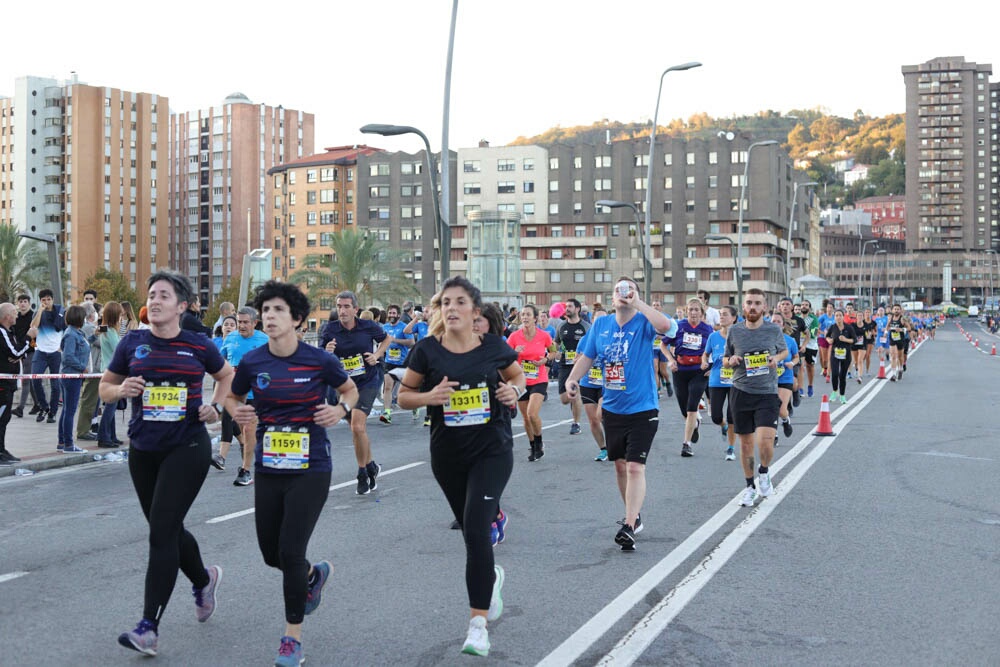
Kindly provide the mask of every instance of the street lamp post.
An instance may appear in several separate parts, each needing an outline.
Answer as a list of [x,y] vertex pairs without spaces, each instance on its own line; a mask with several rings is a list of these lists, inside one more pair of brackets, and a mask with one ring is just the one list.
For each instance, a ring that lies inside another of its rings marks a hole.
[[[360,128],[361,133],[394,136],[405,134],[415,134],[421,138],[425,146],[426,163],[429,172],[432,191],[432,200],[438,237],[440,256],[440,284],[447,280],[450,270],[450,234],[442,214],[438,191],[437,176],[434,160],[429,141],[426,135],[416,127],[386,124],[368,124]],[[447,160],[448,156],[443,154],[442,159]]]
[[[660,78],[656,104],[651,131],[647,171],[646,195],[644,216],[645,222],[645,253],[647,257],[651,256],[651,223],[652,191],[654,167],[655,141],[657,128],[658,114],[661,99],[663,82],[666,75],[673,71],[682,71],[702,66],[700,62],[689,62],[670,67],[663,71]],[[645,290],[645,299],[648,304],[650,300],[650,281],[647,275]]]
[[705,237],[706,241],[725,241],[729,243],[731,248],[731,253],[734,265],[735,279],[737,290],[736,299],[736,303],[739,304],[742,298],[743,288],[742,290],[743,281],[742,277],[741,264],[738,259],[736,252],[736,246],[733,240],[727,236],[716,234],[707,234]]
[[53,290],[54,302],[65,306],[60,268],[58,257],[57,239],[55,235],[31,232],[27,231],[18,231],[20,237],[43,242],[47,247],[51,280],[51,289]]
[[863,261],[867,247],[871,244],[877,247],[878,241],[874,239],[871,239],[863,242],[861,250],[860,258],[859,275],[859,288],[858,292],[860,297],[863,293],[860,284],[860,276],[864,275],[860,271],[863,270]]
[[[745,194],[749,177],[749,168],[753,149],[759,146],[774,145],[779,143],[775,140],[767,140],[751,143],[748,147],[740,193],[738,216],[737,244],[738,272],[740,285],[742,285],[742,247],[744,210]],[[742,287],[740,287],[740,298],[742,298]]]
[[873,255],[872,264],[870,275],[870,293],[871,307],[874,311],[876,306],[876,302],[874,278],[875,268],[877,261],[877,256],[880,254],[887,254],[887,250],[883,249],[876,249]]
[[[643,291],[643,300],[647,303],[653,303],[650,295],[651,289],[650,285],[653,277],[653,263],[649,256],[649,249],[640,242],[640,246],[642,249],[642,272],[645,284]],[[639,211],[632,202],[623,201],[619,201],[612,199],[600,199],[596,202],[598,206],[605,206],[609,208],[630,208],[635,215],[635,223],[637,233],[642,223],[639,220]],[[647,235],[649,231],[649,222],[647,218],[646,225]]]
[[997,250],[993,249],[988,249],[984,251],[988,256],[989,266],[990,304],[995,307],[993,303],[995,298],[993,276],[993,255],[998,255]]
[[786,290],[790,291],[790,276],[792,241],[792,237],[797,200],[797,193],[800,187],[817,186],[818,182],[812,181],[795,184],[793,188],[793,197],[789,217],[788,231],[787,235],[786,244],[785,280]]
[[784,264],[783,279],[783,285],[784,291],[782,296],[788,295],[790,289],[787,280],[787,267],[788,265],[786,259],[780,255],[773,253],[768,253],[763,255],[764,258],[774,259]]

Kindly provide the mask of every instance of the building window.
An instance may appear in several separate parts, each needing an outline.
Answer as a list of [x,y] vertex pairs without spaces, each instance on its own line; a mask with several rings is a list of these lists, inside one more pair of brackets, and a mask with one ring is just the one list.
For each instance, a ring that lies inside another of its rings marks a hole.
[[573,205],[573,211],[574,215],[577,215],[582,213],[582,203],[580,202],[574,202]]
[[497,194],[512,194],[516,192],[516,183],[512,181],[499,181],[497,185]]
[[463,187],[463,191],[465,195],[477,194],[481,193],[481,183],[476,183],[466,182]]
[[307,172],[307,183],[315,183],[317,180],[317,171],[314,169],[308,169]]
[[686,177],[686,188],[691,189],[695,188],[695,177],[692,175]]
[[549,206],[549,214],[552,215],[558,215],[559,211],[559,207],[558,203],[550,203]]
[[497,171],[502,172],[515,171],[516,167],[515,160],[511,159],[497,159]]
[[316,225],[317,221],[317,212],[307,212],[307,225]]
[[310,190],[306,192],[307,196],[307,202],[306,200],[307,205],[315,205],[317,201],[317,196],[315,190]]
[[550,232],[551,237],[563,237],[562,230],[562,226],[552,226]]
[[580,238],[586,236],[586,227],[582,225],[578,225],[574,227],[574,237]]
[[717,212],[718,208],[718,199],[709,199],[708,202],[708,210],[711,212]]
[[550,254],[550,259],[563,259],[563,249],[551,249]]
[[549,170],[559,170],[559,158],[555,157],[551,157],[549,160]]
[[296,182],[296,172],[295,170],[291,170],[287,172],[288,176],[288,183],[291,184],[295,184]]
[[560,272],[549,272],[549,283],[561,283],[561,276]]
[[524,278],[524,282],[529,283],[536,283],[536,275],[535,271],[527,270],[523,274]]
[[634,180],[634,190],[645,190],[648,182],[646,177],[635,177]]
[[386,176],[390,175],[390,165],[387,163],[376,163],[369,165],[369,172],[370,176]]
[[320,171],[320,181],[323,182],[336,181],[338,176],[337,169],[335,168],[322,168]]
[[574,272],[574,283],[581,283],[585,282],[585,274],[582,272]]
[[481,172],[481,162],[478,160],[467,160],[463,162],[463,171],[466,173],[476,173]]
[[322,211],[320,214],[320,225],[330,225],[335,224],[338,220],[338,211]]
[[664,213],[671,213],[672,211],[672,201],[668,200],[664,201],[664,205],[663,210]]
[[611,179],[606,178],[604,179],[595,179],[594,184],[594,191],[607,191],[611,190]]
[[689,237],[694,236],[695,232],[695,224],[693,223],[687,223],[686,228],[686,232]]
[[406,185],[402,185],[400,189],[401,196],[405,197],[422,196],[422,184],[408,184]]
[[686,203],[685,208],[686,212],[694,212],[695,208],[695,201],[693,200],[687,200]]
[[714,165],[718,163],[718,151],[711,151],[708,155],[708,160],[709,164]]
[[523,203],[523,213],[526,215],[535,215],[535,203]]
[[558,180],[550,180],[549,182],[549,186],[548,188],[549,192],[557,192],[558,190]]
[[577,179],[573,181],[573,191],[576,192],[581,192],[582,190],[582,180]]
[[667,176],[669,177],[665,177],[664,182],[664,188],[667,189],[672,189],[673,185],[672,181],[672,177]]
[[718,176],[713,174],[714,175],[709,175],[709,188],[717,188]]
[[389,197],[390,191],[390,186],[383,185],[381,186],[371,186],[369,189],[369,198],[382,198]]
[[607,168],[612,166],[612,159],[610,155],[604,155],[602,156],[595,156],[595,168]]
[[320,191],[320,203],[337,203],[339,198],[338,195],[338,191],[333,189],[325,189]]
[[523,181],[523,193],[534,193],[535,189],[534,182],[532,181]]
[[666,153],[663,158],[663,162],[664,166],[672,166],[672,154],[668,153]]
[[620,236],[620,225],[614,224],[612,225],[611,226],[611,235],[612,237],[616,237]]
[[534,158],[524,158],[522,164],[522,170],[527,171],[534,170]]
[[582,167],[582,157],[578,156],[575,156],[573,162],[573,168],[576,169],[581,169]]

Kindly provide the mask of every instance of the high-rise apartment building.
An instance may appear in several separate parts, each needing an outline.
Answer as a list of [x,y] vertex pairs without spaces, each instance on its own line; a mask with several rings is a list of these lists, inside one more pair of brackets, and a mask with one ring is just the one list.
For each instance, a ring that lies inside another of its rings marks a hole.
[[907,218],[906,241],[908,250],[953,252],[978,251],[997,247],[1000,240],[996,217],[991,217],[991,200],[995,200],[997,183],[991,180],[996,161],[996,140],[991,128],[990,65],[967,62],[963,57],[941,57],[916,65],[902,67],[906,93],[906,200]]
[[29,76],[16,79],[14,96],[0,98],[0,223],[15,225],[19,230],[54,235],[59,245],[62,266],[68,274],[70,290],[66,299],[80,299],[85,279],[100,268],[121,272],[133,287],[141,288],[155,267],[167,263],[167,183],[160,178],[164,144],[158,130],[165,129],[168,101],[165,97],[82,83],[75,77],[62,83],[53,79]]
[[233,93],[221,105],[201,110],[172,114],[170,118],[170,261],[172,266],[190,277],[203,303],[208,305],[233,276],[240,276],[244,256],[252,249],[273,247],[275,207],[272,184],[266,172],[274,166],[292,161],[314,152],[314,114],[263,104],[254,104],[242,93]]

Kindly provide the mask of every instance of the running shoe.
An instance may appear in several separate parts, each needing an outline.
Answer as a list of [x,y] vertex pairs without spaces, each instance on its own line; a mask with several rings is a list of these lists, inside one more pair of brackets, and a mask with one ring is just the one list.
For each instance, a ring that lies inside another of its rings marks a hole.
[[830,403],[833,403],[837,401],[838,397],[838,392],[835,391],[831,393],[830,398]]
[[692,433],[691,439],[691,443],[697,443],[699,439],[699,431],[702,420],[700,413],[696,421],[696,425]]
[[726,461],[731,461],[735,460],[735,454],[734,447],[729,446],[731,447],[727,447],[725,458]]
[[237,486],[247,486],[253,483],[252,475],[250,471],[241,467],[238,469],[238,474],[233,484]]
[[641,521],[641,514],[638,514],[635,522],[634,529],[634,534],[639,535],[637,534],[641,533],[644,527]]
[[903,367],[903,371],[906,371],[907,369],[907,365],[904,361]]
[[773,489],[771,482],[769,473],[759,473],[758,481],[759,491],[759,495],[764,498],[770,497],[772,495]]
[[693,451],[689,443],[686,442],[682,444],[681,455],[683,457],[693,457]]
[[790,438],[793,432],[793,428],[789,420],[782,421],[782,429],[785,437]]
[[157,651],[158,637],[156,629],[153,623],[143,618],[133,631],[122,633],[118,638],[118,643],[122,646],[150,656],[157,656]]
[[56,420],[57,421],[55,412],[51,411],[47,413],[46,422],[46,423],[53,424],[51,423],[56,423]]
[[196,617],[199,622],[205,622],[211,617],[215,610],[217,604],[216,591],[218,585],[221,580],[222,570],[220,566],[212,566],[205,569],[209,577],[209,582],[205,587],[201,588],[192,587],[192,593],[195,599],[196,609]]
[[804,397],[805,393],[805,390],[801,388],[799,388],[798,391],[798,395],[800,398]]
[[599,462],[606,462],[608,459],[607,449],[601,449],[598,454],[594,459],[594,461]]
[[856,379],[858,384],[862,384],[862,378],[859,374],[858,377]]
[[809,385],[807,390],[807,394],[809,398],[813,397],[814,393],[813,386]]
[[505,540],[505,530],[508,520],[508,516],[501,511],[500,514],[500,518],[491,525],[491,540],[493,547]]
[[847,400],[845,395],[843,394],[842,393],[839,397],[839,400],[841,404],[847,404]]
[[704,399],[700,399],[699,401],[698,408],[699,411],[706,409],[706,404]]
[[491,622],[499,619],[503,611],[503,603],[501,595],[503,585],[505,577],[504,569],[499,565],[494,565],[495,577],[491,597],[490,604],[486,618],[486,620]]
[[757,490],[752,486],[747,486],[741,497],[740,505],[746,507],[753,507],[758,495]]
[[581,433],[581,428],[580,424],[576,422],[572,422],[569,433],[572,435],[576,435]]
[[34,415],[38,414],[41,410],[41,409],[38,405],[34,405],[31,409],[28,414],[30,415]]
[[391,412],[386,411],[381,414],[379,418],[380,422],[387,425],[391,425],[392,421],[391,420]]
[[367,472],[368,471],[362,470],[357,474],[357,484],[356,495],[367,495],[370,491],[369,480]]
[[486,624],[486,617],[482,616],[473,616],[470,620],[467,636],[461,652],[467,654],[484,657],[489,655],[490,644]]
[[425,427],[429,427],[431,424],[431,419],[428,415],[424,420],[423,425]]
[[799,389],[797,392],[793,392],[792,399],[792,407],[799,407],[803,394],[803,390]]
[[21,462],[21,459],[12,454],[9,450],[4,449],[0,454],[0,460],[7,463],[12,463],[10,464]]
[[75,445],[66,445],[63,449],[59,450],[65,453],[83,453],[87,452],[87,450],[80,448]]
[[43,408],[43,410],[39,410],[36,416],[36,422],[40,423],[44,421],[46,416],[46,412]]
[[220,471],[225,471],[225,458],[222,457],[220,453],[216,452],[212,454],[211,465]]
[[274,663],[275,667],[297,667],[305,662],[301,643],[290,636],[283,636],[280,641],[280,645],[278,653]]
[[381,470],[381,466],[373,461],[366,466],[369,483],[369,488],[372,492],[377,489],[377,478]]
[[19,407],[11,409],[11,414],[19,418],[23,418],[23,408]]
[[636,542],[635,533],[634,529],[627,524],[624,520],[617,522],[621,526],[614,539],[615,543],[619,545],[622,551],[634,551]]
[[10,461],[5,458],[1,456],[0,457],[0,466],[13,466],[15,462],[14,461]]
[[314,564],[313,568],[315,576],[315,582],[309,585],[307,595],[304,614],[309,615],[317,609],[321,602],[322,590],[326,583],[332,571],[332,565],[327,561],[321,561]]

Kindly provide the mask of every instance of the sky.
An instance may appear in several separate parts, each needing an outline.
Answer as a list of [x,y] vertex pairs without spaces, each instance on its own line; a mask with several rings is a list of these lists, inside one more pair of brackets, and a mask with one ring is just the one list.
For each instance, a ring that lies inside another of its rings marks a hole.
[[[661,73],[668,67],[697,60],[703,66],[665,76],[658,123],[703,112],[718,118],[767,110],[820,109],[850,118],[858,108],[871,117],[904,112],[905,100],[901,67],[943,56],[963,56],[967,61],[992,64],[1000,81],[1000,41],[992,33],[1000,23],[1000,3],[959,0],[939,4],[846,0],[828,3],[775,0],[764,2],[680,2],[664,0],[459,0],[451,88],[449,148],[473,147],[483,138],[495,146],[557,126],[587,125],[602,120],[651,122]],[[19,1],[4,9],[4,56],[0,61],[0,96],[13,94],[15,78],[31,75],[67,79],[74,70],[84,83],[168,96],[171,112],[190,111],[217,105],[230,93],[240,91],[254,101],[316,114],[316,148],[364,143],[392,150],[419,151],[421,141],[414,136],[382,137],[361,134],[357,128],[367,123],[409,124],[426,132],[435,151],[440,150],[451,0],[300,1],[287,4],[177,1],[149,4],[118,0],[51,0],[42,6]]]

